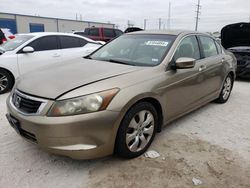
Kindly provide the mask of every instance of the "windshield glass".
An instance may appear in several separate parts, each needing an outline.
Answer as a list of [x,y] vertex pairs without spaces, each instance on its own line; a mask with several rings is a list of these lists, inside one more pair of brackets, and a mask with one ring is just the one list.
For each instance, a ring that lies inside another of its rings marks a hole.
[[10,51],[14,50],[21,45],[27,41],[34,37],[35,36],[27,35],[16,35],[14,39],[10,40],[9,40],[5,43],[0,46],[2,48],[3,48],[4,51]]
[[166,54],[167,53],[176,37],[172,35],[154,34],[135,34],[131,35],[124,35],[112,41],[105,46],[100,49],[90,56],[89,58],[96,60],[106,61],[114,63],[118,63],[131,65],[138,66],[155,66],[161,63]]

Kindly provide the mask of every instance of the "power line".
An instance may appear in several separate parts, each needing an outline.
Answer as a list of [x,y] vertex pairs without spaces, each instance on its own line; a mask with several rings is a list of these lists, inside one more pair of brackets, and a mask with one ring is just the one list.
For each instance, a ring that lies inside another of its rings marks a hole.
[[167,29],[170,29],[171,15],[171,2],[169,2],[169,7],[168,14],[167,25]]
[[162,22],[161,18],[159,18],[159,30],[161,30],[161,26]]
[[195,31],[199,30],[198,29],[198,24],[200,17],[199,19],[200,12],[201,14],[200,9],[201,9],[200,0],[198,0],[198,4],[195,6],[197,6],[196,15],[196,20]]
[[148,19],[144,19],[144,30],[146,30],[147,20]]

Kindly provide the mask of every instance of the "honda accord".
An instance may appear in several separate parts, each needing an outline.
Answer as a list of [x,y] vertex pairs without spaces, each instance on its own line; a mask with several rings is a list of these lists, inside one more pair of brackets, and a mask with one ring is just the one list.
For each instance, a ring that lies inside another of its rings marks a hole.
[[7,118],[11,126],[24,138],[36,144],[47,151],[77,159],[90,159],[102,157],[113,153],[126,158],[134,158],[144,153],[150,146],[157,132],[161,131],[162,127],[172,121],[212,101],[225,104],[230,95],[235,77],[236,60],[232,53],[228,52],[211,36],[201,33],[182,31],[140,31],[122,35],[81,60],[69,63],[65,62],[59,65],[52,65],[24,75],[17,81],[7,101]]

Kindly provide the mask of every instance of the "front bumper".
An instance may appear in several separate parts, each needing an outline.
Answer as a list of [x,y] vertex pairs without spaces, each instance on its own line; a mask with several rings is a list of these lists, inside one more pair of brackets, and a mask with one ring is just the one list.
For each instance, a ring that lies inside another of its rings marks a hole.
[[7,101],[8,119],[13,126],[12,120],[17,120],[18,124],[17,132],[24,138],[34,143],[38,144],[39,147],[53,153],[70,157],[76,159],[91,159],[103,157],[113,153],[116,135],[117,130],[119,126],[118,120],[119,112],[107,111],[103,111],[81,115],[61,117],[48,117],[44,115],[34,115],[30,116],[19,113],[13,106],[8,97]]

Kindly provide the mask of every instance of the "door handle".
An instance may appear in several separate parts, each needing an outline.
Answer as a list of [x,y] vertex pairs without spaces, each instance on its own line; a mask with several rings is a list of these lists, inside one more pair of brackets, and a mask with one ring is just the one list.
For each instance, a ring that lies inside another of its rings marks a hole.
[[53,54],[52,57],[60,57],[60,54]]
[[205,65],[201,65],[203,66],[200,66],[198,70],[201,72],[202,71],[204,71],[207,67]]

